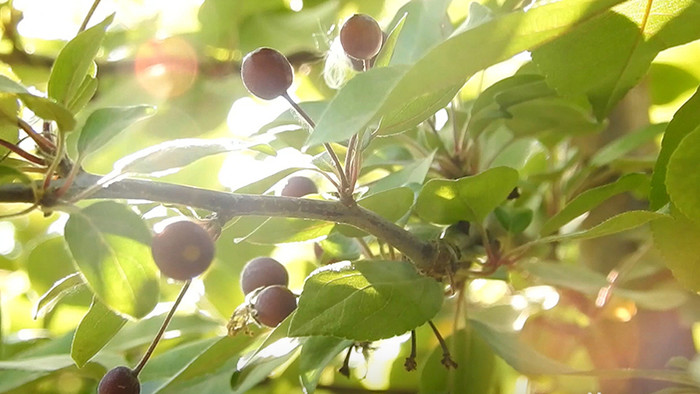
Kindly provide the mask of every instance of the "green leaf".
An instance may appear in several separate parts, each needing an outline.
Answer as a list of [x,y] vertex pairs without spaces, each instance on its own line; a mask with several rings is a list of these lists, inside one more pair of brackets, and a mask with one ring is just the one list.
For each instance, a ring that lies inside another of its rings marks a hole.
[[94,297],[91,307],[78,325],[75,332],[71,348],[71,356],[78,367],[82,367],[98,352],[103,348],[106,344],[123,326],[127,320],[110,309],[98,299]]
[[668,215],[661,213],[649,211],[642,211],[638,210],[624,212],[612,217],[597,225],[589,229],[562,235],[555,235],[546,237],[533,241],[533,243],[541,243],[569,241],[595,238],[609,235],[632,229],[640,226],[652,221],[668,217]]
[[126,206],[112,202],[99,202],[71,215],[65,227],[65,237],[78,268],[95,294],[112,310],[127,317],[142,318],[152,310],[158,301],[158,271],[152,259],[150,248],[150,233],[142,219]]
[[[580,264],[567,264],[538,261],[534,263],[524,263],[521,268],[529,274],[539,277],[545,284],[571,289],[592,296],[597,296],[602,289],[610,285],[605,275],[594,271]],[[649,288],[638,290],[626,288],[622,285],[616,285],[613,289],[612,294],[631,300],[646,309],[657,310],[669,310],[680,306],[688,300],[688,293],[676,285],[669,283],[661,283]]]
[[[85,106],[94,96],[97,90],[98,84],[98,80],[93,76],[87,75],[85,79],[79,88],[74,99],[70,101],[67,105],[68,110],[72,112],[72,113],[76,113],[85,107]],[[94,65],[95,69],[96,71],[96,65]]]
[[407,14],[403,14],[397,13],[396,16],[401,15],[397,22],[392,24],[394,26],[384,42],[380,51],[375,60],[374,67],[383,67],[388,66],[392,58],[395,48],[397,42],[404,25],[405,25]]
[[343,262],[330,265],[317,269],[306,280],[298,306],[289,328],[289,336],[327,335],[361,341],[387,338],[401,334],[423,324],[435,316],[442,306],[443,298],[442,285],[433,279],[419,275],[411,263],[400,261],[360,261],[353,264]]
[[591,102],[597,117],[602,120],[630,88],[634,86],[647,71],[652,61],[661,50],[700,38],[700,26],[696,22],[700,16],[700,6],[695,0],[673,0],[649,2],[645,0],[636,0],[628,2],[581,26],[572,32],[533,51],[531,57],[547,78],[548,83],[561,94],[568,96],[586,95]]
[[571,201],[559,212],[545,222],[539,234],[546,235],[551,234],[575,218],[593,209],[613,196],[630,191],[636,190],[647,185],[649,181],[647,175],[638,173],[631,173],[623,176],[614,182],[587,190],[579,195]]
[[315,145],[323,143],[342,141],[361,131],[373,121],[376,115],[378,102],[382,102],[388,98],[392,88],[407,70],[409,66],[400,65],[371,69],[352,78],[335,96],[328,105],[308,138],[307,145]]
[[316,336],[308,338],[304,343],[299,358],[299,377],[306,393],[313,393],[317,386],[322,373],[326,366],[343,350],[349,347],[353,342],[349,340],[333,337]]
[[329,234],[335,225],[334,223],[325,221],[290,218],[274,217],[267,220],[250,234],[244,238],[245,241],[258,244],[267,244],[290,243],[307,241],[322,238]]
[[[114,352],[123,352],[143,347],[151,343],[154,335],[162,325],[164,318],[164,313],[162,314],[137,321],[130,321],[109,341],[105,347],[105,351]],[[222,325],[220,320],[213,320],[200,314],[182,315],[176,314],[173,318],[168,326],[168,331],[178,332],[181,336],[173,341],[178,342],[183,338],[199,337],[211,335],[220,332]]]
[[54,283],[54,285],[40,297],[35,306],[33,314],[33,318],[35,319],[46,314],[59,302],[61,298],[79,291],[85,284],[83,277],[78,273],[76,272],[61,279]]
[[[206,378],[224,367],[229,360],[238,360],[242,351],[255,339],[249,336],[240,335],[235,337],[224,336],[217,339],[209,346],[193,358],[181,369],[157,388],[154,392],[159,392],[181,387],[181,385],[191,383],[203,378]],[[228,371],[230,377],[230,369]]]
[[470,320],[470,325],[474,330],[485,342],[489,344],[495,353],[520,373],[531,375],[559,374],[575,372],[576,370],[567,365],[547,357],[518,339],[518,333],[513,331],[498,331],[486,324],[477,320]]
[[241,194],[262,194],[266,192],[279,181],[294,173],[305,169],[306,168],[294,167],[290,167],[275,173],[237,189],[233,192]]
[[462,178],[457,180],[433,179],[427,182],[419,194],[415,207],[416,213],[425,220],[440,224],[452,224],[462,220],[467,221],[481,221],[502,202],[506,199],[518,182],[518,173],[514,169],[506,167],[497,167],[485,171],[477,175]]
[[[361,199],[357,201],[358,205],[369,210],[390,221],[395,222],[404,216],[413,205],[414,195],[413,191],[407,187],[401,187],[380,192]],[[339,231],[344,235],[350,237],[360,237],[368,234],[363,231],[350,226],[339,226]]]
[[700,237],[700,225],[676,212],[672,209],[673,217],[667,217],[653,222],[651,226],[655,246],[660,251],[666,265],[671,271],[676,279],[684,286],[696,292],[700,292],[700,255],[697,248],[697,242]]
[[4,75],[0,75],[0,92],[9,93],[29,93],[26,87],[19,83],[11,79]]
[[[0,91],[3,92],[17,94],[17,97],[33,112],[38,116],[44,119],[56,121],[60,129],[65,132],[72,130],[75,126],[76,122],[71,112],[62,105],[51,98],[42,97],[34,95],[22,85],[3,75],[0,75]],[[12,116],[8,113],[5,113],[6,116]]]
[[443,352],[441,346],[436,346],[429,356],[421,373],[420,386],[421,392],[432,393],[472,393],[476,394],[489,393],[495,383],[496,373],[496,359],[493,351],[485,341],[473,330],[462,329],[445,338],[445,342],[449,347],[452,358],[458,365],[458,369],[447,369],[441,362]]
[[74,100],[88,74],[104,38],[107,27],[111,24],[114,18],[114,13],[98,24],[82,32],[66,44],[57,57],[53,65],[48,83],[48,95],[60,103],[67,104]]
[[405,21],[393,52],[391,64],[413,64],[429,50],[447,38],[452,31],[452,27],[447,14],[447,9],[452,1],[446,0],[415,0],[409,2],[397,11],[396,15],[405,16]]
[[699,224],[700,224],[700,172],[697,171],[700,158],[700,126],[697,129],[684,137],[680,142],[678,146],[672,154],[667,165],[666,185],[670,200],[679,211],[685,216]]
[[56,122],[59,128],[63,132],[67,132],[72,130],[75,128],[76,122],[71,112],[62,104],[57,102],[52,98],[48,98],[36,96],[29,94],[19,94],[18,96],[22,102],[38,116],[44,119],[57,121]]
[[658,135],[662,133],[668,124],[652,124],[642,129],[625,135],[613,141],[596,152],[591,159],[590,164],[595,167],[601,167],[608,164],[647,143],[651,141]]
[[129,126],[134,123],[151,116],[155,110],[153,106],[140,105],[139,106],[123,107],[115,107],[101,108],[96,110],[89,115],[81,131],[77,145],[79,155],[84,156],[89,155],[105,145],[113,138]]
[[523,232],[529,225],[532,221],[533,216],[533,212],[530,208],[520,207],[508,209],[501,207],[497,207],[494,212],[495,215],[500,224],[509,232],[513,234],[518,234]]
[[650,209],[656,210],[661,208],[669,202],[666,185],[667,166],[671,156],[685,136],[700,128],[700,111],[697,110],[700,106],[700,88],[695,93],[675,114],[672,120],[668,125],[665,131],[661,147],[652,176],[650,196]]
[[[621,0],[573,0],[564,2],[550,2],[529,9],[525,12],[521,10],[506,14],[455,35],[433,48],[410,67],[396,66],[374,69],[353,78],[342,88],[331,102],[318,123],[309,140],[310,144],[341,141],[366,128],[384,116],[380,129],[394,132],[417,124],[433,114],[435,110],[448,104],[465,81],[476,72],[526,50],[535,48],[564,34],[581,23],[601,15],[610,7],[621,2]],[[385,121],[392,118],[399,120],[401,126]]]
[[229,139],[212,140],[196,139],[179,139],[164,142],[141,150],[124,157],[114,163],[114,171],[122,174],[127,173],[148,174],[154,176],[162,175],[165,173],[170,174],[202,158],[217,154],[245,149],[258,144],[252,142],[244,143]]
[[388,190],[412,184],[422,184],[429,170],[434,158],[435,153],[434,151],[424,158],[412,160],[401,169],[384,177],[375,183],[370,185],[370,189],[367,194],[368,195],[379,193]]

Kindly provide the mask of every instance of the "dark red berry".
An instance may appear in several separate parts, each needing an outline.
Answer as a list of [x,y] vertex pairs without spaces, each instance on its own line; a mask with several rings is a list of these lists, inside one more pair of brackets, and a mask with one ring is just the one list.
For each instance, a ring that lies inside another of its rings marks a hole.
[[271,327],[275,327],[294,311],[297,308],[296,297],[287,287],[281,286],[269,286],[262,290],[258,295],[255,301],[254,307],[256,312],[256,317],[257,321],[266,326]]
[[127,367],[123,366],[119,366],[112,369],[105,374],[101,380],[98,387],[98,394],[140,394],[140,383],[134,371]]
[[242,61],[241,70],[241,76],[244,84],[251,93],[260,98],[270,100],[286,93],[293,81],[293,69],[286,57],[274,49],[263,47],[247,54]]
[[[350,60],[352,67],[355,71],[365,71],[366,68],[363,60],[359,59],[359,60],[348,56],[349,61]],[[376,55],[367,61],[367,65],[370,69],[374,64],[378,55]],[[384,44],[388,35],[384,32],[382,32],[382,42],[381,46],[382,48]],[[380,50],[381,51],[381,47]]]
[[290,177],[287,181],[287,183],[281,192],[281,196],[294,197],[300,197],[311,194],[314,194],[318,192],[318,190],[314,182],[310,179],[306,177],[300,176]]
[[267,257],[257,257],[246,263],[241,274],[241,288],[245,295],[258,288],[275,285],[288,286],[288,274],[284,266],[273,258]]
[[152,243],[152,256],[157,266],[165,276],[178,280],[188,280],[203,273],[210,265],[214,256],[214,243],[208,232],[198,224],[189,220],[182,220],[169,224],[159,233],[154,236]]
[[340,31],[340,38],[341,44],[347,55],[353,58],[368,60],[377,55],[381,48],[382,42],[382,31],[377,22],[372,17],[362,14],[355,14],[345,22]]

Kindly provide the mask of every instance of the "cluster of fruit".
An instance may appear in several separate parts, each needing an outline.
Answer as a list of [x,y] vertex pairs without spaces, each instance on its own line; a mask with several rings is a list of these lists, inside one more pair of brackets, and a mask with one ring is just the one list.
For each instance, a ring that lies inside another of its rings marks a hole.
[[[297,308],[297,296],[288,289],[288,273],[283,265],[270,257],[258,257],[246,263],[241,275],[241,286],[247,301],[235,311],[229,326],[229,331],[235,333],[246,326],[251,319],[267,327],[276,327]],[[152,238],[152,257],[163,275],[174,280],[188,281],[206,271],[214,257],[214,240],[207,230],[192,220],[180,220],[169,224]],[[270,48],[260,48],[246,55],[241,66],[241,77],[246,88],[257,97],[268,100],[283,96],[290,101],[287,91],[293,82],[294,72],[287,58],[279,52]],[[346,54],[353,62],[354,68],[367,71],[379,52],[385,39],[385,35],[375,20],[367,15],[355,14],[345,22],[340,31],[340,40]],[[160,338],[159,332],[145,356],[134,369],[124,366],[119,366],[108,371],[101,380],[98,387],[98,394],[137,394],[141,391],[138,375]],[[280,195],[290,197],[300,197],[318,192],[313,181],[304,177],[296,176],[289,179]],[[164,326],[169,322],[167,317]]]
[[284,266],[275,259],[268,257],[258,257],[251,260],[244,266],[240,279],[241,289],[246,296],[247,302],[246,306],[250,316],[259,323],[268,327],[275,327],[292,313],[297,307],[296,295],[288,289],[288,274]]
[[[263,99],[268,100],[287,95],[287,91],[292,84],[294,75],[292,66],[284,55],[272,48],[263,47],[252,51],[244,57],[241,67],[241,77],[246,88],[254,95]],[[352,61],[356,69],[365,70],[369,68],[382,47],[385,37],[379,25],[372,17],[362,14],[355,14],[344,23],[340,31],[340,42],[345,52]]]

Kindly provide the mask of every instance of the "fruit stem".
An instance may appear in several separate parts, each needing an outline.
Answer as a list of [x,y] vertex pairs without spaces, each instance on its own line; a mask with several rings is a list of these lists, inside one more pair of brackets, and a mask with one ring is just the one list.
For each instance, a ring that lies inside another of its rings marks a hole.
[[[352,196],[352,190],[349,190],[349,183],[344,171],[341,163],[337,155],[329,143],[324,143],[323,145],[333,162],[336,169],[336,172],[341,182],[341,186],[338,190],[341,196],[347,198],[348,195]],[[303,119],[311,129],[315,129],[316,125],[309,115],[285,92],[281,95]]]
[[34,130],[27,122],[22,119],[18,118],[17,121],[18,126],[31,138],[33,139],[39,148],[43,151],[47,153],[54,153],[56,148],[54,144],[43,136]]
[[78,34],[79,34],[85,30],[89,21],[94,13],[101,0],[94,0],[94,1],[90,9],[84,19],[77,33]]
[[170,322],[175,312],[183,298],[191,283],[191,280],[187,280],[184,284],[179,294],[172,307],[161,326],[158,332],[152,341],[149,347],[137,365],[133,370],[134,374],[137,376],[143,368],[149,359],[152,354]]
[[347,378],[351,377],[350,376],[350,370],[349,363],[351,354],[355,345],[353,344],[348,347],[348,349],[345,358],[341,367],[341,368],[337,371]]
[[416,359],[416,334],[415,330],[411,330],[411,351],[409,356],[405,360],[404,366],[407,371],[411,371],[415,370],[417,366]]
[[29,153],[22,149],[18,146],[7,141],[3,139],[0,139],[0,144],[18,155],[31,162],[40,165],[46,165],[43,159]]
[[453,368],[457,369],[458,365],[451,357],[450,352],[447,345],[439,332],[437,328],[431,320],[429,320],[428,323],[433,331],[443,351],[443,357],[441,363],[448,369]]

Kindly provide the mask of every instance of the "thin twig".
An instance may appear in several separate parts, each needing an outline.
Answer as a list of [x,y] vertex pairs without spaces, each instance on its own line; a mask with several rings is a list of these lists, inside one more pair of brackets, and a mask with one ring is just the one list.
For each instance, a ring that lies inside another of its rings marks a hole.
[[[342,197],[346,197],[347,190],[342,189],[347,189],[349,184],[341,163],[335,152],[328,142],[323,144],[323,145],[333,162],[342,187],[338,190]],[[304,120],[312,130],[316,127],[315,123],[305,111],[285,92],[282,96]],[[349,191],[351,196],[352,190]]]
[[101,0],[94,0],[94,1],[90,9],[84,19],[77,33],[78,34],[79,34],[85,30],[89,21],[94,13],[99,4]]
[[[421,240],[410,232],[371,211],[356,205],[347,205],[338,201],[328,201],[265,195],[248,195],[217,191],[147,180],[124,179],[110,184],[95,191],[89,198],[126,199],[141,199],[163,203],[190,206],[232,217],[254,215],[259,216],[313,219],[347,224],[367,232],[392,245],[415,264],[417,268],[429,272],[439,272],[439,268],[448,262],[437,261],[439,249],[433,242]],[[22,184],[0,184],[0,202],[36,202],[31,186]],[[83,172],[78,175],[64,198],[69,201],[99,181],[101,177]],[[45,208],[64,203],[55,198],[52,193],[47,193],[40,202]],[[59,187],[66,181],[62,179],[54,182]]]
[[56,148],[54,144],[43,136],[34,130],[27,122],[22,119],[18,118],[17,121],[18,126],[31,138],[32,138],[40,149],[45,152],[51,154],[55,152]]
[[43,159],[29,153],[22,149],[18,146],[0,138],[0,145],[5,147],[23,158],[33,163],[40,165],[45,165],[45,161]]
[[430,319],[428,322],[436,337],[443,351],[443,357],[441,363],[448,369],[453,368],[457,369],[458,365],[451,357],[449,349],[443,338],[439,332],[437,328]]

